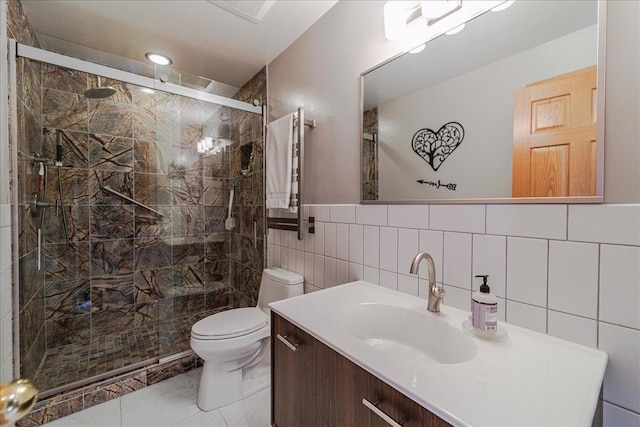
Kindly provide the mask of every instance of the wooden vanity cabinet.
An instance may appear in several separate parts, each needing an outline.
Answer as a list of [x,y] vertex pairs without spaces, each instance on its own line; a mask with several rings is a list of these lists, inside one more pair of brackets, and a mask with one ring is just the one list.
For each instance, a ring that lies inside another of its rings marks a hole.
[[299,328],[272,312],[271,333],[272,377],[272,425],[279,427],[364,427],[390,426],[387,422],[363,404],[363,398],[375,404],[378,408],[404,427],[424,426],[433,427],[444,427],[450,425],[392,387],[366,371]]
[[[316,402],[317,394],[315,389],[316,363],[316,348],[317,340],[308,334],[272,312],[271,333],[271,354],[272,368],[271,373],[272,395],[271,404],[272,424],[280,427],[293,426],[316,426]],[[289,347],[281,340],[287,340],[295,349]]]

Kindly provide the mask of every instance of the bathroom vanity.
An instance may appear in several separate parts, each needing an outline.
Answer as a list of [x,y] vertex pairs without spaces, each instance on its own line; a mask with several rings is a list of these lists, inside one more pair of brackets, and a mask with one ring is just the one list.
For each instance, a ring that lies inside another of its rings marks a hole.
[[462,328],[470,313],[444,305],[440,313],[427,312],[425,300],[382,287],[359,281],[271,304],[272,376],[272,423],[278,427],[297,426],[402,426],[592,425],[607,362],[607,355],[600,351],[504,323],[497,338],[490,340],[477,337]]
[[425,425],[432,426],[446,426],[450,425],[395,389],[349,360],[310,335],[278,315],[272,314],[272,332],[286,340],[295,342],[295,350],[283,343],[273,342],[272,399],[272,423],[278,427],[293,426],[387,426],[381,417],[373,414],[363,402],[377,405],[378,410],[395,420],[402,421],[404,427]]

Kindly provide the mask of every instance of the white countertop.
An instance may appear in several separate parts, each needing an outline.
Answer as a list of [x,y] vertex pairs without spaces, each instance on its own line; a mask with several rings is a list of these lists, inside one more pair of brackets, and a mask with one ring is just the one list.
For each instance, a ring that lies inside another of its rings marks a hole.
[[508,332],[508,341],[492,341],[473,336],[478,354],[472,359],[463,363],[441,364],[426,360],[409,359],[376,349],[357,339],[341,325],[339,313],[345,306],[362,303],[376,303],[399,306],[436,316],[462,331],[462,323],[469,317],[469,312],[442,305],[440,314],[426,311],[426,300],[361,281],[359,281],[272,303],[271,309],[363,368],[383,380],[446,421],[456,426],[591,426],[597,404],[607,362],[607,353],[502,322],[498,324]]

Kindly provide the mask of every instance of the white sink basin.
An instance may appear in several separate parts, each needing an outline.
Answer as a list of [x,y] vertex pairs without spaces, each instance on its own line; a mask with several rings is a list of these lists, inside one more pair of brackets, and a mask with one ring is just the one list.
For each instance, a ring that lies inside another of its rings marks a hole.
[[374,303],[351,304],[339,311],[338,320],[350,334],[374,348],[398,357],[413,360],[426,360],[443,364],[451,364],[467,362],[475,357],[478,352],[476,343],[459,329],[438,318],[438,314],[428,312],[425,305],[424,311],[405,308],[398,306]]

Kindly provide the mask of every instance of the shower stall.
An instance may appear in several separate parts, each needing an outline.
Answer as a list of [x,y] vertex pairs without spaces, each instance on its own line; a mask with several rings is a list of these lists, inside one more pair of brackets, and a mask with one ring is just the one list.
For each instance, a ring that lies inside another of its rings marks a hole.
[[[203,317],[222,310],[255,304],[264,257],[263,179],[262,172],[263,126],[262,107],[252,104],[265,98],[265,70],[261,71],[231,99],[205,92],[205,85],[188,84],[186,74],[158,67],[154,76],[145,76],[19,44],[12,44],[12,143],[14,226],[14,262],[19,266],[14,277],[17,376],[31,378],[45,397],[188,352],[190,326]],[[230,189],[237,194],[232,209],[236,228],[225,230]]]

